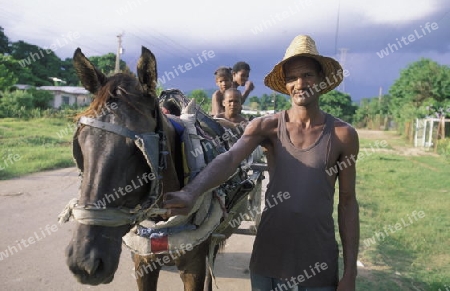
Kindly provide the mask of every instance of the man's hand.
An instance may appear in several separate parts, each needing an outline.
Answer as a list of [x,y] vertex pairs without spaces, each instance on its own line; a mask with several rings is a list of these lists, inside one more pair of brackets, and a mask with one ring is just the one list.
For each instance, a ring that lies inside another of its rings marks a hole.
[[186,215],[190,212],[194,205],[196,200],[196,196],[192,193],[181,190],[177,192],[169,192],[164,194],[163,203],[163,208],[170,209],[168,216],[182,215]]
[[346,276],[344,273],[344,275],[340,281],[339,280],[338,286],[336,290],[339,291],[355,291],[355,276]]

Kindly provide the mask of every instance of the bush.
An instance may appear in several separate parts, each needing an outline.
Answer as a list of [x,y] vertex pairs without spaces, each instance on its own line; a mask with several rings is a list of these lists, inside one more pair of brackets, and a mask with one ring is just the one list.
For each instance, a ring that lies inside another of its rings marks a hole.
[[31,110],[33,107],[33,96],[29,92],[21,91],[16,91],[12,92],[5,92],[1,94],[0,105],[0,117],[28,117],[27,111]]
[[33,108],[46,109],[51,107],[51,106],[50,102],[53,100],[54,96],[51,92],[43,90],[38,90],[34,88],[27,90],[32,96],[33,98]]
[[441,155],[445,156],[446,158],[450,158],[450,138],[445,138],[447,139],[442,139],[437,141],[437,152]]
[[43,118],[66,118],[71,120],[84,109],[77,106],[65,106],[60,109],[55,109],[50,106],[50,102],[54,96],[49,92],[41,90],[32,89],[25,91],[17,90],[13,92],[0,92],[0,118]]

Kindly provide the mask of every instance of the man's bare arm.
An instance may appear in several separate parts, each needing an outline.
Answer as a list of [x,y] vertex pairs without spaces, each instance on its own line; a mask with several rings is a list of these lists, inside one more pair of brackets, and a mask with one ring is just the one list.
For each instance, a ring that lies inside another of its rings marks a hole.
[[355,281],[357,273],[357,268],[356,264],[359,246],[359,209],[356,197],[355,185],[356,181],[356,160],[359,149],[359,145],[358,136],[355,130],[351,127],[347,125],[342,128],[337,128],[337,135],[341,142],[342,150],[338,160],[349,166],[339,172],[339,194],[338,217],[339,231],[343,247],[344,273],[343,277],[339,283],[338,290],[355,290]]

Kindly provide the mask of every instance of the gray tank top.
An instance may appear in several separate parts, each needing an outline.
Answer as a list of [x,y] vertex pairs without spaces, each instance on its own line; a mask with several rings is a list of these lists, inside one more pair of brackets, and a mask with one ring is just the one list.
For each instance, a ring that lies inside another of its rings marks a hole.
[[331,144],[331,137],[334,131],[334,124],[335,118],[327,113],[324,128],[316,142],[306,149],[300,149],[294,146],[290,140],[286,128],[286,112],[282,111],[278,123],[278,138],[274,145],[273,155],[269,161],[271,170],[269,174],[270,180],[265,196],[265,206],[255,240],[250,264],[250,268],[253,273],[269,277],[290,280],[293,275],[297,280],[304,279],[297,285],[311,287],[332,286],[338,284],[338,248],[335,236],[334,221],[332,216],[334,200],[334,187],[331,183],[326,171]]

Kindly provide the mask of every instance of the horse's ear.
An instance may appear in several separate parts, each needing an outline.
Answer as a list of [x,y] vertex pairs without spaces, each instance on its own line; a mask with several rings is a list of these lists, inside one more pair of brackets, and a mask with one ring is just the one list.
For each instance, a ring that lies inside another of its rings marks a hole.
[[82,84],[87,90],[93,94],[97,93],[98,89],[102,86],[107,82],[107,78],[104,74],[97,70],[93,64],[88,60],[82,52],[80,48],[77,48],[74,54],[73,59],[74,67],[77,74]]
[[157,66],[155,57],[153,53],[148,49],[142,46],[142,51],[141,56],[138,61],[137,70],[139,81],[145,93],[148,95],[156,97],[157,75]]

